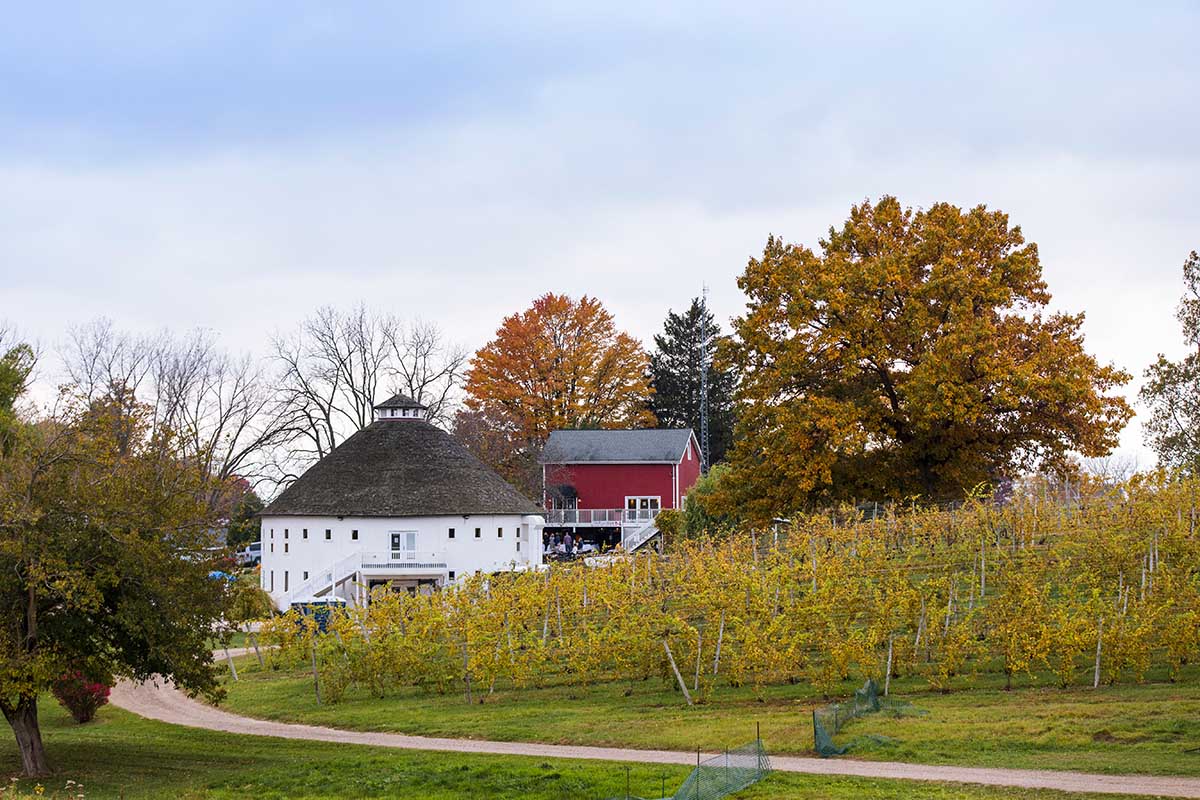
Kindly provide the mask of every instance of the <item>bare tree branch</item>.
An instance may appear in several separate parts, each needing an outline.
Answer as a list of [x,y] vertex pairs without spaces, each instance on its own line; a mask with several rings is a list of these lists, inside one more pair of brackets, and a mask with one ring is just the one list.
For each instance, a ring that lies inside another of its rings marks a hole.
[[277,404],[274,411],[284,431],[272,463],[282,483],[328,453],[348,436],[372,423],[375,404],[400,391],[429,407],[429,422],[444,427],[450,426],[468,354],[463,348],[446,344],[437,326],[417,321],[408,325],[393,315],[379,313],[362,304],[344,312],[326,306],[304,321],[293,334],[274,338],[272,360],[278,370]]
[[207,501],[212,509],[229,503],[236,479],[243,479],[251,486],[275,479],[267,454],[287,438],[290,422],[275,415],[276,395],[261,367],[248,356],[236,358],[217,347],[211,334],[198,330],[179,339],[165,332],[151,337],[138,337],[115,331],[110,321],[101,320],[72,329],[62,355],[67,372],[85,401],[111,403],[123,414],[131,414],[137,402],[151,406],[153,429],[174,431],[178,458],[185,460],[219,484]]
[[438,327],[419,320],[408,325],[396,324],[387,327],[391,354],[390,373],[392,391],[406,394],[429,408],[429,420],[440,427],[447,428],[452,424],[457,399],[456,393],[462,382],[469,354],[463,347],[446,343]]

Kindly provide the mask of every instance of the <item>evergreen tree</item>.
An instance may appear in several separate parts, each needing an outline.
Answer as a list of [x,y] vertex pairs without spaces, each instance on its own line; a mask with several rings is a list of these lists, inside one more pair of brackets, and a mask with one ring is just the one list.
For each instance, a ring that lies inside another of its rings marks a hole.
[[257,514],[265,508],[264,502],[255,491],[247,486],[238,499],[232,510],[227,529],[226,544],[231,548],[239,549],[259,540],[261,535],[260,524]]
[[668,313],[662,334],[656,334],[654,338],[656,349],[650,360],[652,386],[655,392],[651,400],[651,409],[662,427],[690,427],[700,438],[700,371],[703,320],[706,324],[709,355],[708,384],[710,463],[719,463],[732,442],[733,418],[733,392],[736,380],[734,371],[713,364],[712,356],[721,338],[721,332],[711,313],[705,310],[697,297],[684,314]]

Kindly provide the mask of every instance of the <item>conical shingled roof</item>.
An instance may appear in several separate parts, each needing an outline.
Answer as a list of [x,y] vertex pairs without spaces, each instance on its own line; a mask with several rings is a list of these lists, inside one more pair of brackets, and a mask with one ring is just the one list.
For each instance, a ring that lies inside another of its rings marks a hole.
[[408,408],[427,409],[427,407],[416,400],[404,394],[398,393],[390,398],[374,406],[373,409]]
[[401,421],[379,420],[354,434],[297,479],[260,513],[265,516],[350,516],[373,517],[444,516],[471,514],[540,514],[544,512],[442,430],[420,419]]

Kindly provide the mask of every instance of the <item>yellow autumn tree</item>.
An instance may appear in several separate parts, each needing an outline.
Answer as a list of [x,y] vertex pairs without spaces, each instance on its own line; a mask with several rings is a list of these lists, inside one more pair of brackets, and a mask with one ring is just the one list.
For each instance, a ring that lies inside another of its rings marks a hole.
[[741,511],[760,521],[822,503],[865,498],[955,500],[972,487],[1034,466],[1061,467],[1072,450],[1090,456],[1109,452],[1132,411],[1115,390],[1130,377],[1120,369],[1100,364],[1083,348],[1082,315],[1051,313],[1037,249],[1003,213],[980,206],[966,211],[942,202],[917,212],[886,196],[854,207],[841,229],[832,229],[817,250],[770,237],[761,258],[751,259],[738,284],[747,295],[747,313],[734,320],[734,334],[722,356],[740,370],[738,431],[731,457]]

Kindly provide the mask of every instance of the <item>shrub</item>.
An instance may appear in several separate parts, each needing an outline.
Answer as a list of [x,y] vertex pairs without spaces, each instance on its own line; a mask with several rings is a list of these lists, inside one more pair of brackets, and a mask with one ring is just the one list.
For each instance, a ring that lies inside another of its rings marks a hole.
[[674,509],[662,509],[655,520],[656,528],[661,532],[665,547],[666,543],[675,541],[677,537],[681,535],[685,529],[685,518],[682,511]]
[[76,669],[59,677],[52,686],[53,694],[79,724],[87,722],[93,718],[98,708],[107,703],[111,687],[111,680],[93,678]]

